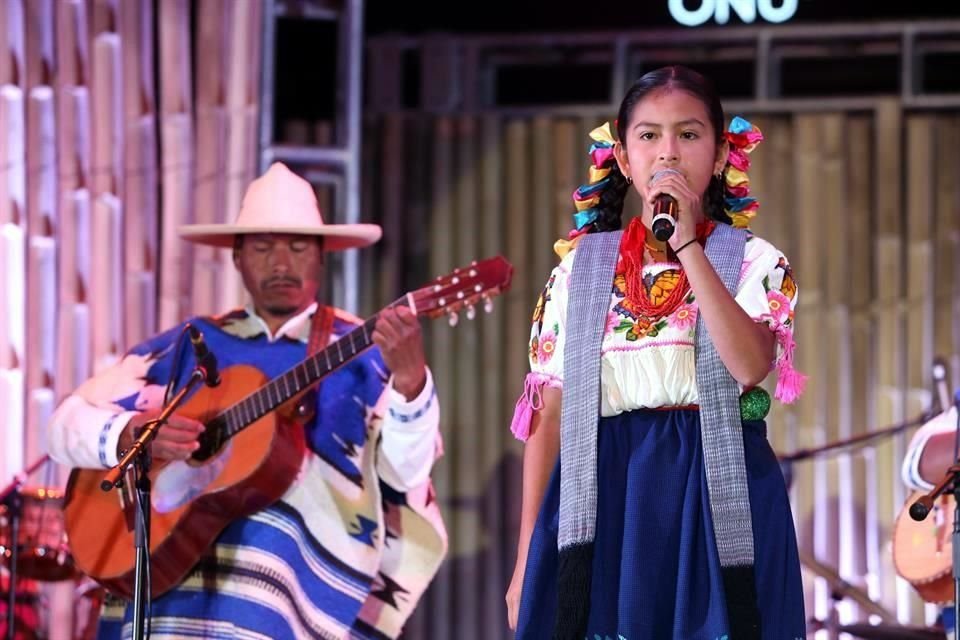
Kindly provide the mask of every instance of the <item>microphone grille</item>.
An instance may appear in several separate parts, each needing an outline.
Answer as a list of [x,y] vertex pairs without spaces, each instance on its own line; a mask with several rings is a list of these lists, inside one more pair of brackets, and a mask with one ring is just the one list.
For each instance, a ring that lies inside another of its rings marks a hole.
[[667,175],[674,174],[678,175],[682,175],[680,171],[670,168],[663,168],[665,169],[660,169],[655,172],[654,173],[651,178],[651,181],[655,181]]

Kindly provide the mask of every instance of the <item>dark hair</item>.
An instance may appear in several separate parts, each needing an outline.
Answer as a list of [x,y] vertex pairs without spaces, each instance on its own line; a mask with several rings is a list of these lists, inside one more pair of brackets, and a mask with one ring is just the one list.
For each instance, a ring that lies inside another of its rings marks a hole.
[[[723,141],[725,116],[720,100],[711,81],[699,73],[685,66],[675,65],[656,69],[645,74],[630,87],[620,105],[617,120],[617,136],[625,148],[626,144],[625,134],[636,105],[654,92],[665,89],[682,90],[699,99],[707,110],[710,122],[714,129],[718,146]],[[610,186],[605,190],[596,206],[600,211],[591,231],[606,231],[619,229],[622,225],[623,205],[629,186],[618,165],[614,162],[610,175]],[[707,217],[730,224],[731,220],[724,209],[724,190],[723,179],[713,176],[707,190],[704,205]]]

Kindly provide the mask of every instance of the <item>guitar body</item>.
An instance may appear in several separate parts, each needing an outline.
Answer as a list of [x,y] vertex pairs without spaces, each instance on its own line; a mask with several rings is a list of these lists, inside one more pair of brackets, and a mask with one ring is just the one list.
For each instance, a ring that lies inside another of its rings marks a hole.
[[923,521],[915,521],[909,514],[909,506],[927,492],[916,491],[909,496],[895,523],[892,540],[893,560],[898,575],[909,582],[926,602],[944,604],[953,602],[954,592],[952,569],[952,548],[951,537],[955,501],[952,495],[943,494],[937,498],[934,507]]
[[[305,451],[305,438],[302,425],[286,417],[282,410],[267,413],[230,438],[207,459],[155,463],[149,474],[151,481],[150,548],[152,593],[155,598],[177,585],[230,522],[265,508],[283,496],[299,472]],[[69,477],[65,498],[65,527],[77,568],[119,596],[133,599],[135,562],[134,530],[135,494],[131,475],[126,478],[123,488],[105,492],[99,487],[106,470],[74,469]],[[258,369],[243,364],[223,369],[219,387],[201,387],[176,413],[207,423],[226,407],[231,406],[261,388],[268,380]]]

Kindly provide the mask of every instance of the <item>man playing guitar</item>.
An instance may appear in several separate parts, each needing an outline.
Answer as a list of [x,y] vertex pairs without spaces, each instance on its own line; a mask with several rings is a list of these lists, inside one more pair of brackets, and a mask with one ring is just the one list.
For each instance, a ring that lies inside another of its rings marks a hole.
[[[214,391],[228,398],[238,386],[259,387],[249,381],[276,379],[253,396],[281,398],[294,383],[284,373],[318,350],[331,349],[340,360],[312,391],[245,419],[241,410],[256,412],[242,402],[218,415],[227,439],[211,436],[211,422],[183,410],[161,427],[151,445],[154,469],[152,538],[168,514],[181,512],[221,466],[235,463],[263,437],[250,435],[271,419],[280,423],[269,439],[285,450],[256,473],[266,483],[286,472],[291,479],[274,500],[207,533],[209,519],[182,533],[187,541],[210,533],[210,540],[164,593],[154,594],[149,612],[150,637],[339,638],[396,638],[437,569],[446,550],[446,537],[429,476],[441,449],[438,400],[425,358],[418,316],[403,306],[387,309],[369,324],[317,301],[327,252],[371,245],[381,237],[379,226],[324,224],[312,186],[278,162],[250,185],[234,225],[189,225],[179,232],[188,241],[233,249],[233,260],[252,302],[215,318],[197,317],[133,347],[116,363],[87,380],[59,405],[49,424],[49,452],[56,461],[78,470],[111,468],[147,422],[156,417],[169,397],[188,379],[195,363],[186,334],[216,356],[222,381]],[[91,508],[85,512],[76,507],[67,516],[80,524],[71,546],[103,543],[97,559],[127,544],[128,530],[110,530]],[[122,601],[102,612],[99,638],[130,636],[131,605]],[[150,568],[155,586],[170,570],[171,558],[182,556],[172,533]],[[363,351],[369,341],[347,358],[337,339],[360,328],[376,348]],[[217,492],[211,491],[205,518],[216,516]],[[116,587],[124,581],[115,575],[106,584]],[[78,505],[79,485],[73,487],[73,504]]]

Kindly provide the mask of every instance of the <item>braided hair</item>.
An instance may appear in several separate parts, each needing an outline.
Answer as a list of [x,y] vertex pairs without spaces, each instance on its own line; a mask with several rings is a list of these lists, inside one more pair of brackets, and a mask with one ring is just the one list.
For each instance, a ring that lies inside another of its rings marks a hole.
[[[724,113],[722,105],[712,83],[706,77],[687,67],[675,65],[661,68],[646,73],[631,86],[621,102],[616,123],[618,139],[624,141],[635,107],[653,92],[665,89],[683,90],[700,100],[706,108],[716,136],[716,145],[724,142]],[[590,191],[600,198],[592,207],[589,225],[579,228],[580,232],[598,232],[616,230],[622,227],[623,206],[630,185],[610,153],[597,168],[609,171],[604,179],[592,185],[584,185],[577,193],[592,186],[599,187]],[[725,210],[725,181],[723,175],[711,179],[704,200],[705,213],[709,218],[729,224],[732,220]]]

